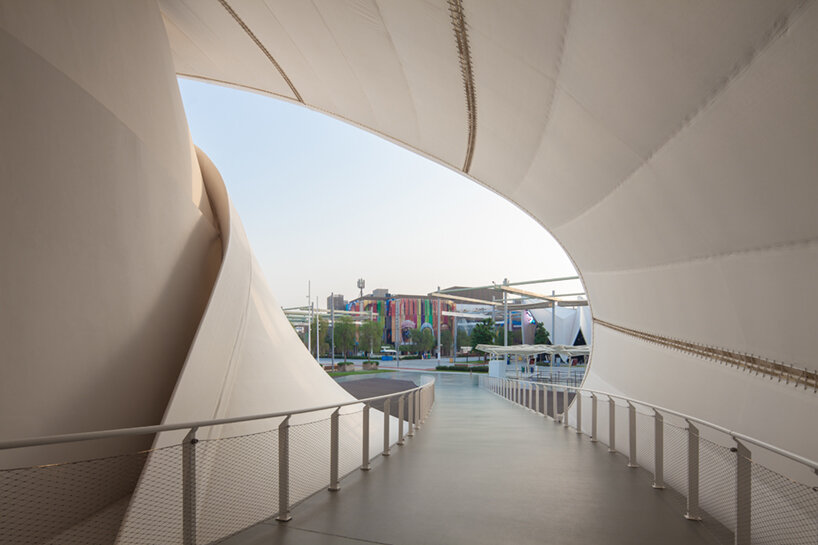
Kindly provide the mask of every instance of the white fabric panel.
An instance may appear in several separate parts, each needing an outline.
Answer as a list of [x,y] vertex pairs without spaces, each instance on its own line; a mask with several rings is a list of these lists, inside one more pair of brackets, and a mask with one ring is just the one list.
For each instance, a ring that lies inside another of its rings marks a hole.
[[[807,312],[816,301],[813,279],[816,268],[815,219],[818,185],[808,182],[818,170],[818,156],[814,152],[818,136],[818,109],[812,106],[818,93],[818,73],[805,67],[814,66],[818,42],[818,9],[813,5],[741,75],[736,78],[706,112],[659,152],[650,163],[590,213],[556,231],[583,268],[584,282],[593,296],[594,310],[600,318],[633,328],[755,354],[816,369],[808,338],[811,321]],[[618,242],[615,246],[603,237],[590,241],[587,232],[604,232]],[[800,293],[795,306],[786,293]],[[635,299],[654,302],[648,307],[633,303]],[[764,318],[749,309],[765,308]]]
[[[566,2],[541,3],[511,2],[504,3],[476,2],[475,9],[469,10],[471,2],[465,2],[475,83],[477,90],[477,132],[474,157],[470,172],[476,179],[488,181],[493,189],[508,195],[522,179],[534,157],[548,119],[561,50],[561,41],[567,10]],[[538,29],[529,33],[521,32],[520,27]]]
[[[479,182],[508,197],[554,233],[579,268],[595,315],[627,327],[811,366],[810,328],[814,288],[816,221],[816,158],[818,34],[815,2],[744,0],[690,3],[622,2],[503,2],[464,0],[477,100],[476,144],[470,175]],[[312,106],[385,135],[455,168],[461,166],[467,106],[453,98],[464,90],[457,65],[445,83],[437,79],[457,57],[438,62],[429,59],[447,47],[443,20],[431,24],[435,12],[423,2],[383,2],[378,16],[365,1],[349,4],[318,3],[317,17],[288,3],[267,3],[321,80],[293,77],[305,95],[319,97]],[[614,368],[631,363],[596,351],[592,368],[615,378]],[[749,301],[762,301],[776,321],[773,327],[746,310]],[[805,304],[776,298],[782,277]],[[770,393],[784,412],[787,394],[771,383]],[[462,141],[446,129],[458,115]],[[391,79],[397,90],[374,77],[378,72]],[[326,26],[337,43],[332,43],[318,30]],[[338,66],[350,66],[354,76],[338,73]],[[287,59],[288,71],[305,69]],[[390,44],[380,31],[395,35]],[[625,391],[628,387],[624,378],[616,383]],[[426,95],[416,90],[434,85]],[[243,9],[251,0],[236,0]]]
[[552,309],[531,309],[530,311],[536,320],[541,323],[549,334],[552,344],[561,345],[572,345],[579,331],[580,325],[580,321],[578,308],[558,307],[556,309],[554,318],[556,334],[552,331]]
[[[201,177],[191,161],[191,145],[161,17],[154,6],[136,3],[119,6],[85,4],[0,2],[0,112],[0,228],[0,341],[4,362],[0,366],[0,437],[7,439],[148,425],[159,423],[205,306],[220,260],[221,249],[217,230],[202,210]],[[16,467],[114,455],[148,448],[150,437],[2,451],[0,467]]]
[[[403,2],[391,0],[378,2],[378,6],[409,85],[419,138],[418,147],[433,154],[435,158],[454,168],[461,168],[466,154],[468,129],[467,118],[463,114],[465,102],[458,56],[455,48],[451,47],[453,33],[446,0],[438,0],[431,2]],[[379,119],[379,126],[387,126],[391,114],[387,113]]]
[[[167,26],[177,73],[193,75],[226,83],[235,82],[252,89],[261,90],[294,100],[294,96],[287,84],[270,61],[227,11],[217,2],[200,2],[193,0],[176,0],[162,4],[162,12]],[[274,58],[278,51],[265,44]],[[269,25],[273,23],[269,20],[264,20]],[[251,29],[255,26],[251,20]]]
[[568,93],[557,89],[548,125],[536,155],[522,183],[512,194],[515,201],[546,225],[558,225],[573,217],[604,195],[615,188],[618,182],[637,169],[642,159],[596,119]]
[[[818,452],[818,434],[807,432],[815,427],[815,394],[811,391],[773,382],[767,377],[744,372],[706,360],[691,357],[641,340],[637,340],[597,324],[595,328],[592,359],[584,386],[614,393],[619,393],[705,419],[711,420],[717,414],[719,425],[756,437],[793,452],[807,454]],[[589,418],[589,413],[584,413],[582,418]]]
[[[791,290],[791,286],[807,286],[814,281],[814,271],[818,269],[818,243],[776,249],[765,252],[740,253],[717,260],[704,259],[664,268],[653,268],[619,274],[586,274],[587,284],[599,287],[593,300],[594,308],[606,309],[598,314],[598,318],[620,325],[713,346],[728,346],[735,350],[817,369],[813,348],[807,340],[813,336],[814,324],[808,313],[818,305],[818,289]],[[642,300],[651,301],[650,305],[638,304]]]
[[[228,237],[222,268],[190,352],[163,420],[167,423],[202,420],[305,408],[335,402],[355,400],[323,371],[300,340],[274,298],[252,253],[242,225],[232,204],[228,201],[218,203],[218,210],[226,211],[229,218],[220,217]],[[200,151],[200,159],[208,190],[215,202],[228,198],[218,171]],[[250,433],[256,429],[269,429],[269,422],[251,422],[231,426],[231,434]],[[180,443],[183,433],[165,433],[157,438],[156,447]],[[294,423],[305,417],[294,417]],[[306,418],[312,422],[314,415]]]
[[736,251],[749,251],[813,238],[818,184],[806,183],[818,169],[818,154],[814,153],[818,135],[818,109],[810,107],[818,94],[818,72],[803,69],[813,63],[818,49],[818,10],[813,5],[788,33],[759,55],[758,60],[736,78],[706,111],[658,152],[650,162],[599,205],[576,220],[554,230],[567,245],[586,237],[587,230],[603,230],[619,242],[613,246],[602,238],[579,245],[574,257],[583,264],[584,273],[638,268],[693,258],[712,257]]
[[593,345],[593,319],[590,307],[584,306],[586,307],[578,307],[580,328],[586,343],[589,347]]
[[[211,297],[162,423],[185,422],[286,411],[351,401],[355,399],[329,377],[306,349],[272,295],[250,247],[237,213],[230,202],[218,171],[203,153],[198,152],[203,175],[227,240],[223,263]],[[167,483],[166,496],[180,500],[167,502],[160,511],[155,508],[154,488],[164,477],[166,470],[164,457],[149,456],[129,506],[117,542],[128,543],[140,536],[146,527],[161,527],[171,512],[181,519],[181,480]],[[228,459],[218,456],[208,459],[208,464],[199,466],[201,482],[199,516],[207,519],[220,511],[225,494],[251,488],[260,461],[254,449],[246,449]],[[200,430],[196,436],[201,439],[215,439],[262,432],[276,428],[281,419],[245,422]],[[321,467],[329,467],[328,437],[315,434],[309,442],[294,442],[291,458],[297,460],[306,453],[322,453]],[[374,409],[370,416],[370,444],[372,456],[383,446],[383,415]],[[225,491],[223,483],[210,488],[211,478],[227,467],[241,467],[246,471],[236,472],[231,491]],[[181,444],[187,431],[159,433],[153,445],[156,449]],[[292,416],[290,426],[329,419],[332,410]],[[357,441],[361,436],[360,421],[357,427],[343,429],[351,435],[340,439]],[[393,418],[390,426],[391,444],[397,441],[397,419]],[[355,404],[341,409],[342,414],[360,411],[361,405]],[[304,497],[291,497],[293,503]],[[293,463],[294,476],[299,466]]]
[[570,25],[560,75],[560,86],[580,102],[587,111],[640,156],[646,158],[659,147],[724,83],[727,76],[757,48],[779,19],[801,3],[797,0],[771,2],[764,0],[723,0],[716,2],[656,2],[649,0],[621,2],[595,0],[572,3]]

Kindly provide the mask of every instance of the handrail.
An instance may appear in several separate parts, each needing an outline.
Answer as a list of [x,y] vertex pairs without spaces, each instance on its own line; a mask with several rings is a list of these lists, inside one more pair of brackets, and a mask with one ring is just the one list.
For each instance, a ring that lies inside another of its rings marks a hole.
[[504,378],[509,381],[532,383],[540,385],[573,390],[580,392],[586,392],[597,395],[603,395],[610,399],[618,399],[628,402],[648,407],[658,412],[670,414],[691,422],[703,425],[730,436],[735,439],[750,443],[809,467],[818,473],[818,462],[812,460],[744,434],[730,430],[724,427],[690,415],[640,400],[635,399],[619,394],[614,394],[604,391],[561,384],[527,381],[515,378]]
[[187,422],[105,430],[16,439],[0,441],[0,450],[104,439],[127,436],[145,435],[163,432],[206,427],[234,423],[284,417],[301,414],[339,408],[352,405],[369,403],[383,399],[404,395],[427,388],[436,381],[432,381],[418,387],[398,392],[340,403],[335,403],[309,408],[246,416]]

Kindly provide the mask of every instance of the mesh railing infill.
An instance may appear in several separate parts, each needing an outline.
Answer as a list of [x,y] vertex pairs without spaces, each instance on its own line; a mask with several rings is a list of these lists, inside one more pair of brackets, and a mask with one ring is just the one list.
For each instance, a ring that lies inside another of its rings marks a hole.
[[653,482],[654,475],[655,441],[655,420],[652,413],[645,413],[637,408],[636,415],[637,462],[637,463],[648,472],[649,482]]
[[[339,420],[339,476],[343,477],[354,471],[362,465],[362,433],[363,409],[356,412],[340,415]],[[372,425],[373,417],[379,413],[370,412],[370,426]],[[372,447],[373,439],[372,434],[370,434],[370,448]]]
[[289,493],[291,507],[307,498],[317,491],[328,488],[330,483],[330,417],[319,421],[290,426],[289,433],[290,462]]
[[598,395],[597,402],[597,438],[600,444],[610,447],[609,432],[609,404],[607,398]]
[[155,450],[150,452],[146,462],[146,467],[136,494],[134,494],[119,537],[119,542],[128,545],[166,543],[181,542],[182,530],[182,486],[183,448],[180,444]]
[[[195,512],[189,520],[195,520],[195,543],[213,543],[279,514],[279,431],[277,427],[257,433],[213,439],[205,439],[137,453],[66,463],[0,470],[0,543],[26,544],[55,543],[80,544],[115,542],[130,545],[182,542],[184,529],[184,480],[187,466],[195,476]],[[289,426],[287,430],[289,446],[289,508],[328,486],[330,481],[331,417]],[[362,460],[362,407],[354,412],[338,414],[338,435],[339,477],[344,477],[360,467]],[[370,414],[370,454],[381,452],[382,435],[375,432],[382,423],[382,413],[373,410]],[[433,401],[432,392],[423,392],[423,417],[427,414]]]
[[58,464],[4,470],[0,471],[0,540],[4,543],[25,544],[44,543],[56,538],[59,543],[80,544],[113,542],[119,529],[129,499],[149,453],[140,453]]
[[196,446],[196,483],[198,507],[197,512],[197,543],[211,543],[237,532],[262,520],[275,516],[279,510],[278,501],[278,428],[266,432],[198,442]]
[[701,508],[727,528],[734,529],[736,522],[736,455],[727,447],[701,437],[699,437],[699,494]]
[[688,430],[665,420],[663,433],[664,441],[664,483],[681,494],[681,504],[677,506],[683,513],[686,509],[685,500],[688,493],[688,478],[687,463],[688,441]]
[[818,544],[818,487],[812,487],[790,479],[766,467],[751,461],[752,488],[751,533],[753,544],[797,545]]
[[[755,545],[818,545],[818,487],[796,481],[748,458],[742,458],[750,465],[749,487],[751,543]],[[737,461],[742,454],[734,449],[698,435],[699,505],[703,519],[709,527],[711,537],[719,542],[732,543],[737,526],[737,495],[747,491],[737,490]],[[665,419],[663,424],[664,482],[668,488],[668,497],[681,514],[687,511],[689,432],[687,426]],[[655,415],[644,408],[637,407],[636,414],[637,463],[650,472],[654,472],[655,440]],[[578,393],[579,397],[573,405],[571,415],[575,421],[578,403],[582,405],[581,431],[590,437],[592,426],[592,397]],[[609,444],[609,402],[604,396],[598,396],[597,431],[600,442]],[[616,446],[618,451],[627,453],[629,428],[622,414],[617,414],[616,427]],[[626,414],[626,408],[617,406],[616,412]]]

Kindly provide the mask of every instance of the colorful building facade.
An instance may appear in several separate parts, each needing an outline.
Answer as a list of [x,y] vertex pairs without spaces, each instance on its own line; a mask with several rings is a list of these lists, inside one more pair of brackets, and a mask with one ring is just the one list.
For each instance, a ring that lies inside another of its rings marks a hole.
[[[456,306],[453,302],[425,296],[411,295],[393,295],[387,294],[383,297],[371,296],[366,296],[350,302],[347,306],[347,310],[354,311],[371,311],[376,313],[385,325],[383,342],[390,345],[395,343],[395,332],[401,331],[400,344],[409,341],[408,332],[412,329],[430,329],[436,336],[439,317],[439,312],[451,312],[455,311]],[[449,316],[442,316],[441,328],[451,330],[453,326],[453,318]]]

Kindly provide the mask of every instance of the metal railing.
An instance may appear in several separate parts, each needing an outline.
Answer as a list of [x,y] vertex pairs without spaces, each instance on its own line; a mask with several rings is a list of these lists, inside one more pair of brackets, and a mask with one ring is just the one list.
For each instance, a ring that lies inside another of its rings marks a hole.
[[[393,444],[401,445],[419,429],[431,410],[435,397],[434,378],[416,388],[375,397],[296,410],[228,418],[14,440],[0,442],[1,450],[154,434],[179,430],[187,432],[181,444],[121,456],[29,467],[0,470],[0,543],[76,542],[81,543],[134,543],[181,542],[187,545],[217,541],[273,516],[279,521],[290,521],[292,507],[320,490],[339,491],[341,478],[358,469],[370,470],[370,460],[378,455],[389,456]],[[275,419],[274,427],[260,432],[226,437],[223,430],[218,439],[197,439],[202,428]],[[370,444],[370,429],[380,430],[370,419],[372,407],[383,401],[383,449]],[[105,491],[127,474],[131,484],[109,494]],[[293,424],[293,416],[315,413],[316,419]],[[144,513],[129,503],[141,493]],[[140,474],[142,480],[135,496],[130,494]]]
[[818,474],[818,462],[712,423],[669,409],[617,394],[569,385],[526,381],[510,378],[480,377],[481,385],[496,394],[590,437],[590,441],[606,443],[610,453],[618,452],[617,439],[622,439],[628,468],[642,467],[651,472],[651,485],[657,489],[669,488],[676,491],[683,504],[679,506],[687,519],[698,521],[703,519],[735,545],[766,544],[818,544]]

